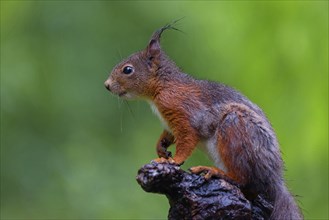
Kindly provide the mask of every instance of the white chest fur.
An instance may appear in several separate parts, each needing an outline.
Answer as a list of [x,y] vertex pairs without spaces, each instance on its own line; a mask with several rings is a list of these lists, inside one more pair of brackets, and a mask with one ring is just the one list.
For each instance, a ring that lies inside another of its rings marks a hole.
[[157,116],[165,129],[168,131],[170,131],[170,129],[167,122],[162,116],[157,107],[154,103],[150,101],[149,103],[152,110],[155,115],[157,115]]

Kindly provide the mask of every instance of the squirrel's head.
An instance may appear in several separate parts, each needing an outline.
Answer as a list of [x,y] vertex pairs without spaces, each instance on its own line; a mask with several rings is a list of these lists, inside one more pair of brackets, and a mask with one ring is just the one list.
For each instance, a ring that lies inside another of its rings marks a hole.
[[161,35],[166,29],[171,29],[178,30],[170,25],[167,25],[154,32],[146,48],[143,50],[133,54],[126,59],[122,61],[114,67],[109,77],[105,82],[105,86],[110,92],[123,98],[130,99],[137,98],[141,97],[148,98],[152,97],[156,91],[159,85],[159,70],[163,68],[165,64],[168,65],[168,58],[161,49],[160,45],[160,41]]

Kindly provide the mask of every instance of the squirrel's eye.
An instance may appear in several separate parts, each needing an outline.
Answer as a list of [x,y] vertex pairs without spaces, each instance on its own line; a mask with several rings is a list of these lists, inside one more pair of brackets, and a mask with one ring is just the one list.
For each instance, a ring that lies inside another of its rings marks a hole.
[[133,71],[134,70],[132,66],[125,66],[123,69],[123,73],[126,74],[131,74]]

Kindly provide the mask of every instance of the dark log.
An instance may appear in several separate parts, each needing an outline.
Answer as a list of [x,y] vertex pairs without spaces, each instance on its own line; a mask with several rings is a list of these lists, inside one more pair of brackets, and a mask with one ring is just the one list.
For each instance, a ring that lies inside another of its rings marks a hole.
[[260,196],[252,201],[247,200],[241,191],[238,187],[222,179],[214,178],[207,180],[201,175],[197,175],[186,172],[176,165],[167,163],[160,163],[152,162],[143,166],[138,172],[137,181],[146,192],[165,194],[169,201],[170,207],[168,215],[168,219],[251,219],[268,219],[272,209],[272,205]]

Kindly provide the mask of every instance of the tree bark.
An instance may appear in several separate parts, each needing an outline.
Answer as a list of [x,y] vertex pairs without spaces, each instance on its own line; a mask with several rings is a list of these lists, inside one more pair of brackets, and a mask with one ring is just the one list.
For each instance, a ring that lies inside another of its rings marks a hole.
[[173,164],[152,162],[143,166],[138,172],[137,181],[146,192],[165,194],[169,201],[170,207],[168,215],[168,219],[229,219],[268,219],[273,208],[271,204],[260,196],[252,201],[247,200],[241,191],[238,187],[222,179],[214,178],[207,180],[201,175],[196,175],[184,171],[178,166]]

